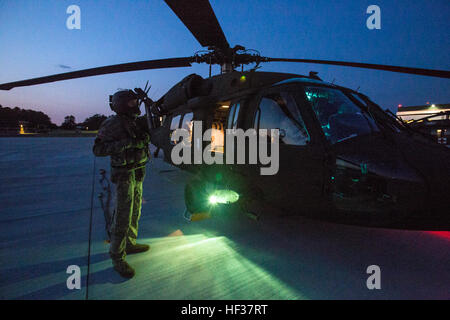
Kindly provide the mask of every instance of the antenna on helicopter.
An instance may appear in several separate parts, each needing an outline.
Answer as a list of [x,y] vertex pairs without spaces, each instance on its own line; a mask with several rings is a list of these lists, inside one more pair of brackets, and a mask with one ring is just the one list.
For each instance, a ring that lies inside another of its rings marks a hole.
[[318,76],[318,72],[312,71],[311,72],[310,70],[309,75],[310,78],[322,81],[322,79]]

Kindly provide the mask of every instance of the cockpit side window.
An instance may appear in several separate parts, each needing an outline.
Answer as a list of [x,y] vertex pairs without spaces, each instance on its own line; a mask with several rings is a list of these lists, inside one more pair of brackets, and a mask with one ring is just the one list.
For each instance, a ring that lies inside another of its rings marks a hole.
[[234,116],[236,105],[232,105],[230,108],[228,117],[227,122],[227,127],[229,130],[232,126],[234,118]]
[[310,103],[320,123],[326,138],[333,144],[337,143],[362,135],[370,134],[379,130],[374,120],[369,113],[363,110],[341,91],[337,89],[324,87],[305,87],[306,98]]
[[237,124],[239,115],[240,107],[240,103],[236,103],[235,106],[235,110],[234,119],[232,123],[232,127],[230,128],[235,129],[237,128]]
[[240,102],[238,102],[233,104],[232,104],[230,108],[229,113],[227,124],[227,128],[230,129],[236,129],[237,127],[237,123],[239,114],[240,106]]
[[[302,146],[307,145],[310,140],[310,136],[307,130],[302,117],[293,97],[288,93],[282,92],[280,93],[268,95],[262,98],[257,109],[254,124],[256,129],[279,129],[280,141],[282,144]],[[271,134],[269,130],[267,134]]]

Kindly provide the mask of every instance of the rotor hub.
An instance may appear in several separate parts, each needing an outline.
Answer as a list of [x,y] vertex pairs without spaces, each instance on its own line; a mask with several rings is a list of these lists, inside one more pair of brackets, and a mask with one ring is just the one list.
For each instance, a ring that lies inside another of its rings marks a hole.
[[199,63],[206,63],[210,65],[216,64],[221,66],[221,72],[226,73],[234,71],[237,67],[249,64],[254,63],[258,66],[260,62],[263,62],[267,60],[267,58],[261,57],[258,51],[250,49],[246,49],[242,46],[238,45],[233,48],[229,48],[225,50],[220,49],[215,47],[211,47],[206,51],[200,51],[195,54],[193,58],[192,62]]

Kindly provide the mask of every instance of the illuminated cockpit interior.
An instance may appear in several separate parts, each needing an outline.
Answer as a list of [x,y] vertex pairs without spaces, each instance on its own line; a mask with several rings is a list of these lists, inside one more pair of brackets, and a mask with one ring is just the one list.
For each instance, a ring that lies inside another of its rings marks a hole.
[[333,144],[337,143],[362,135],[370,134],[379,130],[371,115],[360,108],[341,91],[337,89],[325,87],[316,87],[310,86],[305,88],[306,98],[310,103],[320,123],[326,138]]

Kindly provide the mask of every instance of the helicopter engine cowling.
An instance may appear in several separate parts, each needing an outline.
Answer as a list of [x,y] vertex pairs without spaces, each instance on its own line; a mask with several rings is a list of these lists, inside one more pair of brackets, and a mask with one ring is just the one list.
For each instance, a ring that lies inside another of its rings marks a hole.
[[186,104],[188,100],[196,97],[208,95],[210,93],[212,86],[210,82],[204,79],[200,76],[196,74],[191,74],[185,78],[173,87],[164,95],[162,104],[160,108],[162,112],[168,112],[182,105]]

